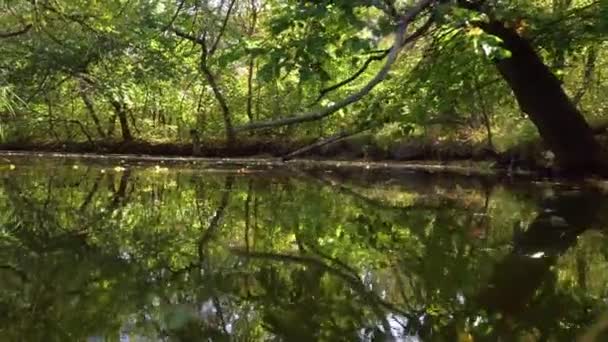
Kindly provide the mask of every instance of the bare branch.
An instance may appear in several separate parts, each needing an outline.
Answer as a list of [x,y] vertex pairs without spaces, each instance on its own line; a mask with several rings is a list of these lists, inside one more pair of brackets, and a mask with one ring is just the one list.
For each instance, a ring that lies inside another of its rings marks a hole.
[[222,25],[218,34],[214,42],[209,51],[209,56],[213,55],[217,48],[225,32],[225,30],[227,26],[228,21],[230,17],[235,4],[236,0],[231,0],[231,1],[227,10],[227,12],[223,20]]
[[332,144],[352,136],[363,132],[372,128],[364,128],[362,129],[358,129],[354,131],[342,131],[332,136],[320,139],[314,143],[308,145],[289,153],[282,157],[282,161],[287,161],[313,150]]
[[290,125],[298,123],[309,122],[322,119],[332,114],[349,105],[358,101],[366,95],[385,79],[403,48],[403,44],[408,26],[419,14],[431,6],[436,0],[420,0],[416,5],[409,10],[401,18],[400,23],[396,32],[393,45],[389,52],[384,66],[370,81],[359,90],[342,100],[330,106],[314,111],[297,114],[293,116],[274,120],[255,122],[235,128],[235,132],[239,132]]
[[161,31],[164,31],[162,32],[169,30],[173,25],[179,14],[183,8],[185,4],[185,0],[181,0],[176,11],[173,16],[169,22]]

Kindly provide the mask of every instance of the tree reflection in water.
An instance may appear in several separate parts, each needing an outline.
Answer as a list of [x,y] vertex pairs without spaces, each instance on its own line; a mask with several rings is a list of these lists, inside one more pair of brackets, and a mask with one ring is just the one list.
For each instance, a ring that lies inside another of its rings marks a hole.
[[423,175],[351,175],[338,172],[254,172],[247,170],[198,173],[190,169],[150,167],[104,168],[96,165],[62,166],[40,162],[20,164],[16,170],[0,171],[0,334],[8,341],[39,341],[94,340],[94,336],[114,340],[121,335],[158,340],[192,341],[205,340],[276,340],[296,341],[405,340],[409,335],[424,340],[573,340],[602,311],[608,288],[607,243],[604,232],[608,201],[601,192],[572,185],[502,184],[493,180]]

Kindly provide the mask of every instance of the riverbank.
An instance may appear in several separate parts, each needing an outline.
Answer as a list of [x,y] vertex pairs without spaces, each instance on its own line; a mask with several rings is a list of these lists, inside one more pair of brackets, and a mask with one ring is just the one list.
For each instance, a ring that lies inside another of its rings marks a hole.
[[290,168],[298,171],[321,170],[340,172],[348,172],[360,170],[368,172],[398,174],[413,172],[419,172],[431,174],[446,174],[486,178],[498,178],[508,176],[513,176],[529,178],[538,178],[543,175],[523,169],[511,170],[497,168],[492,162],[478,161],[411,161],[407,162],[387,161],[300,159],[285,161],[279,158],[267,157],[216,158],[183,156],[163,156],[153,155],[77,153],[33,151],[0,151],[0,163],[8,167],[17,167],[23,163],[31,163],[32,159],[56,159],[60,163],[68,163],[76,165],[80,163],[89,163],[125,167],[157,165],[161,167],[174,165],[187,166],[197,169],[232,170],[243,173],[282,168]]
[[[312,167],[346,167],[374,169],[398,169],[437,172],[448,172],[468,175],[507,174],[544,176],[552,174],[547,167],[538,163],[526,147],[525,154],[519,151],[500,154],[483,147],[447,141],[438,141],[434,142],[414,139],[387,147],[378,146],[364,136],[357,136],[307,151],[286,163],[290,165],[304,165]],[[57,143],[51,142],[25,142],[0,144],[0,154],[16,157],[26,157],[39,156],[112,161],[128,160],[145,163],[192,163],[216,165],[228,164],[234,166],[247,165],[270,166],[285,165],[282,157],[312,143],[310,140],[292,141],[264,141],[257,139],[243,139],[230,147],[222,141],[201,141],[199,154],[194,157],[192,144],[180,143],[153,143],[144,141],[118,142],[109,141]]]
[[285,161],[279,158],[268,157],[230,158],[215,158],[184,156],[165,156],[121,154],[71,153],[60,152],[0,151],[0,171],[4,169],[16,170],[28,165],[49,162],[56,166],[67,165],[78,168],[85,164],[101,165],[119,172],[132,168],[153,168],[159,172],[166,172],[171,165],[185,170],[228,173],[233,173],[245,175],[259,172],[290,176],[298,175],[307,177],[311,174],[329,175],[352,180],[359,179],[371,183],[390,180],[408,180],[412,178],[431,177],[435,180],[439,179],[481,182],[485,184],[492,184],[506,182],[510,184],[556,184],[564,182],[587,187],[608,194],[608,181],[600,178],[570,179],[563,179],[554,174],[549,176],[544,172],[517,168],[508,169],[497,166],[495,162],[481,161],[413,161],[405,162],[387,161],[296,159]]
[[[17,142],[0,144],[0,150],[7,151],[39,152],[105,154],[122,154],[179,157],[193,157],[193,148],[191,143],[158,143],[136,140],[131,142],[108,141],[80,142]],[[277,156],[288,153],[304,143],[279,144],[259,141],[243,141],[231,147],[226,145],[224,141],[206,141],[201,143],[200,150],[198,157],[218,158],[225,157],[247,157],[264,155],[269,156]]]
[[[552,153],[547,150],[539,139],[532,139],[499,151],[489,147],[487,143],[456,134],[446,137],[426,135],[395,139],[384,139],[364,132],[357,134],[323,140],[311,138],[292,139],[281,137],[241,136],[235,144],[229,145],[222,139],[206,139],[201,141],[196,149],[191,142],[154,142],[142,140],[129,141],[105,140],[74,142],[32,141],[21,141],[0,143],[0,151],[12,151],[16,152],[109,155],[120,155],[157,157],[164,160],[173,157],[189,157],[229,159],[252,158],[257,160],[278,159],[300,159],[320,161],[361,162],[367,165],[372,162],[381,164],[404,163],[411,165],[465,165],[469,168],[491,169],[498,173],[519,174],[533,174],[545,177],[553,177],[558,176]],[[607,123],[594,128],[596,136],[602,145],[608,147]]]
[[[538,170],[542,166],[535,162],[536,158],[531,157],[530,147],[526,147],[526,151],[510,151],[506,153],[499,153],[483,145],[469,144],[458,141],[446,141],[426,139],[413,139],[396,142],[388,146],[384,146],[373,141],[369,136],[361,135],[333,142],[329,144],[309,149],[304,153],[299,153],[294,157],[312,160],[326,160],[380,162],[421,162],[426,163],[475,162],[494,163],[499,168],[517,168]],[[106,141],[84,142],[17,142],[0,144],[0,151],[61,153],[94,154],[104,155],[109,154],[142,155],[164,157],[240,158],[282,158],[316,142],[310,139],[298,140],[266,140],[244,138],[231,146],[220,140],[202,141],[195,156],[192,144],[188,143],[133,141],[129,142]]]

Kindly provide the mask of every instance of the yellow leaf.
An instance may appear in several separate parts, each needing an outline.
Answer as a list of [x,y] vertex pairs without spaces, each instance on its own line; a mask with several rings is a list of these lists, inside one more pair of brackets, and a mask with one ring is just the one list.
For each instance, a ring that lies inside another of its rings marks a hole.
[[481,28],[477,27],[474,27],[470,29],[467,34],[471,36],[479,36],[483,34],[483,30]]

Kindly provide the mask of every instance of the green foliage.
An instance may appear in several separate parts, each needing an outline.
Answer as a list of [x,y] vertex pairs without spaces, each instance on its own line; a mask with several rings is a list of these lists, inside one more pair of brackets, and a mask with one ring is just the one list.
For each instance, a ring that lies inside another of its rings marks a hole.
[[[2,141],[35,140],[74,141],[120,139],[121,125],[127,125],[138,140],[186,142],[193,127],[209,139],[224,137],[224,110],[201,68],[201,45],[174,33],[176,29],[206,42],[207,50],[215,49],[205,62],[226,102],[233,124],[283,117],[312,108],[335,103],[366,83],[380,68],[383,50],[389,48],[396,21],[389,8],[376,1],[233,1],[210,2],[190,1],[88,1],[72,0],[59,3],[49,1],[27,2],[5,1],[0,16],[0,33],[31,25],[31,30],[3,39],[0,48],[0,105]],[[603,75],[608,58],[606,44],[608,5],[607,1],[511,0],[501,1],[481,13],[447,3],[435,8],[434,26],[400,57],[386,80],[360,102],[319,123],[279,129],[274,134],[306,139],[354,127],[368,127],[384,133],[382,126],[398,127],[402,136],[417,135],[441,124],[443,135],[456,131],[481,137],[489,126],[502,149],[531,136],[509,88],[500,79],[492,61],[510,57],[498,38],[484,32],[476,25],[494,17],[532,41],[548,66],[560,77],[568,94],[577,100],[584,113],[594,121],[602,121],[608,115],[603,95],[607,86]],[[331,91],[321,91],[356,74],[360,76]],[[395,11],[403,11],[411,2],[396,1]],[[126,120],[119,121],[115,101],[123,109]],[[411,31],[422,26],[422,18],[414,21]]]

